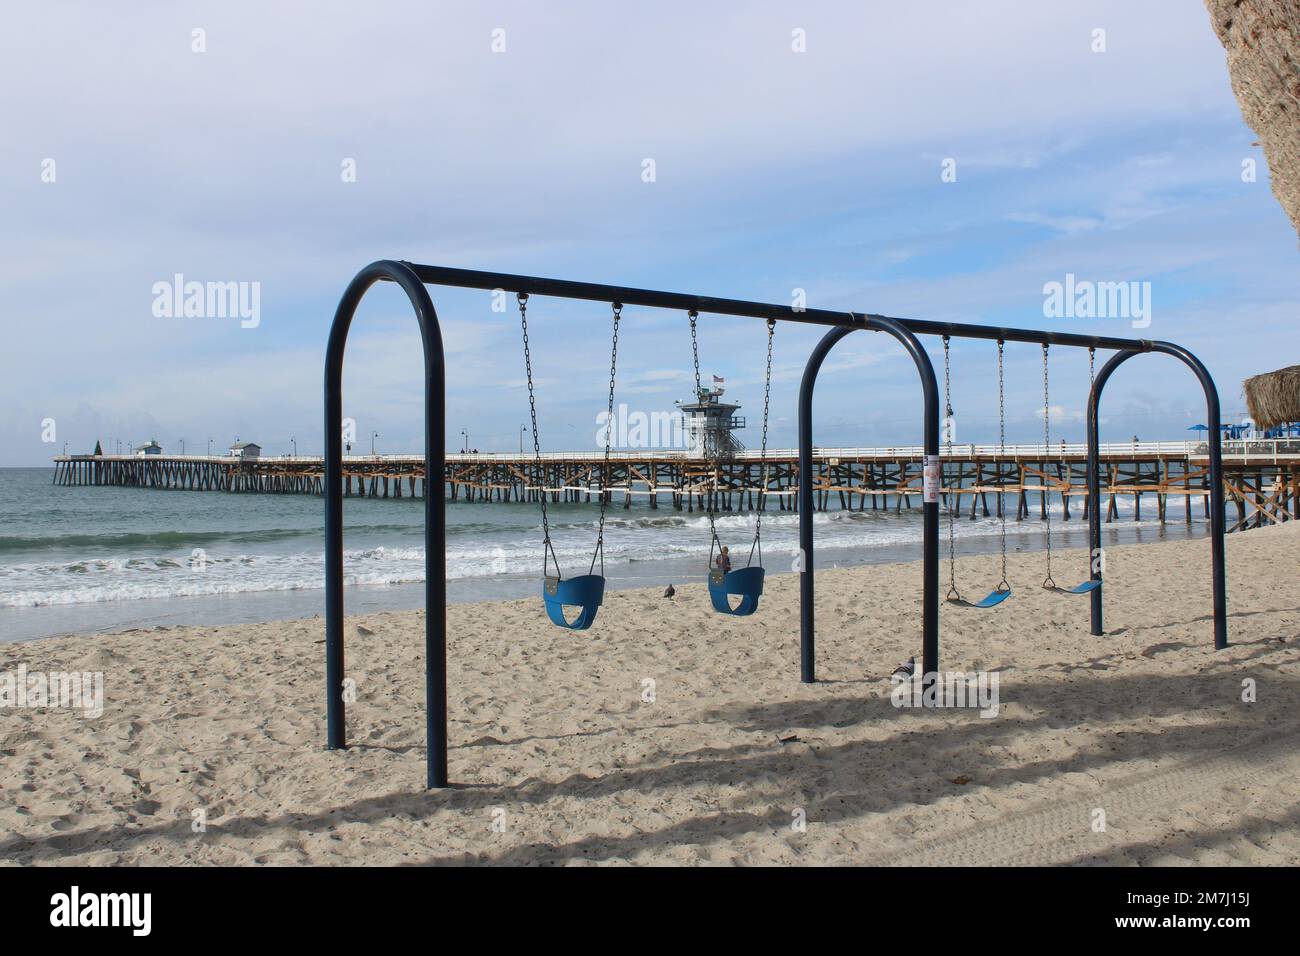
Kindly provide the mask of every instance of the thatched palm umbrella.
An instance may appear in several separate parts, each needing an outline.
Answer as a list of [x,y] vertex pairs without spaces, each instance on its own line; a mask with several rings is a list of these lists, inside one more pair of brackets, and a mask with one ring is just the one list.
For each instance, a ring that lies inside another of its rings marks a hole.
[[1243,383],[1244,394],[1252,420],[1258,428],[1266,429],[1290,422],[1300,422],[1300,364],[1247,378]]

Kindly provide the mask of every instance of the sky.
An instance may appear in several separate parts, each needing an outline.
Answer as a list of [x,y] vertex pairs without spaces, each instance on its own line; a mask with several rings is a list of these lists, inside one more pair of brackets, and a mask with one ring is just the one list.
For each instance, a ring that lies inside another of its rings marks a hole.
[[[11,6],[0,41],[0,323],[0,466],[43,466],[55,454],[160,441],[166,452],[222,450],[236,439],[261,443],[268,454],[321,451],[323,352],[334,307],[352,275],[383,258],[790,304],[907,317],[1173,340],[1200,355],[1217,381],[1226,417],[1243,414],[1242,378],[1300,361],[1300,274],[1296,235],[1269,190],[1267,165],[1232,96],[1224,55],[1200,2],[991,3],[782,3],[66,3]],[[447,450],[517,450],[528,409],[517,311],[495,311],[490,292],[430,288],[447,344]],[[406,297],[389,284],[366,295],[348,341],[343,400],[362,452],[419,453],[424,413],[419,335]],[[609,381],[609,307],[534,296],[529,314],[542,450],[595,450]],[[818,381],[814,442],[821,446],[917,444],[922,435],[915,367],[891,338],[862,333],[837,346]],[[1205,411],[1194,377],[1173,358],[1152,355],[1129,362],[1107,386],[1102,440],[1186,438]],[[627,307],[621,326],[616,401],[634,412],[667,411],[692,388],[689,327],[682,313]],[[749,422],[740,440],[758,445],[766,332],[758,320],[701,316],[701,372],[721,376]],[[953,346],[952,383],[958,441],[997,440],[995,345],[969,340]],[[769,446],[793,447],[798,379],[821,329],[783,325],[775,333]],[[1034,345],[1007,345],[1007,441],[1034,441],[1043,435],[1042,357]],[[1044,288],[1065,281],[1133,283],[1146,315],[1049,316]],[[1051,353],[1051,440],[1082,441],[1087,354],[1060,348]],[[259,298],[255,318],[169,311],[158,289],[182,281],[239,284]]]

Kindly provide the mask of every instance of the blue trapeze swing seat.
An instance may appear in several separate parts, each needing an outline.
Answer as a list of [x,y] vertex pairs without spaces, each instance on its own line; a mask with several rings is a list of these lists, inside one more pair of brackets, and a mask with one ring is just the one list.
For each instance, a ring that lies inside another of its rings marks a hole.
[[986,609],[994,607],[998,605],[1011,595],[1011,590],[1009,587],[1004,590],[1000,588],[994,590],[978,602],[974,602],[971,606],[977,608]]
[[1101,584],[1101,580],[1087,580],[1072,588],[1066,589],[1059,589],[1062,593],[1081,594],[1088,593],[1098,588]]

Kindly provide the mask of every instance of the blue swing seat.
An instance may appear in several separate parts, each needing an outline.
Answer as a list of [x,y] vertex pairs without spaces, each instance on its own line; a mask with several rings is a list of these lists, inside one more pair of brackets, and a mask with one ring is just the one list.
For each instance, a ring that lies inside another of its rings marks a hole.
[[[544,581],[543,596],[548,616],[555,625],[571,630],[585,630],[591,626],[603,601],[605,579],[603,575],[590,574],[564,579],[547,575]],[[576,606],[582,608],[579,615],[573,622],[565,618],[564,606]]]
[[1102,582],[1099,580],[1089,580],[1069,589],[1064,589],[1066,593],[1079,594],[1088,593],[1100,587]]
[[998,605],[1011,595],[1011,589],[1004,590],[995,590],[991,592],[984,598],[981,601],[971,604],[972,607],[985,609],[994,607]]
[[[719,612],[736,616],[746,616],[755,613],[763,590],[764,568],[756,566],[752,566],[727,572],[717,569],[711,570],[709,574],[708,590],[714,609]],[[741,601],[734,609],[729,602],[729,595],[740,595]]]

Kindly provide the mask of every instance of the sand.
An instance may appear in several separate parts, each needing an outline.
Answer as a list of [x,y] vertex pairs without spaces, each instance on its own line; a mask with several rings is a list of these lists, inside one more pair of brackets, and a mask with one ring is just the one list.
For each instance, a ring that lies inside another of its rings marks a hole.
[[[0,645],[0,671],[103,671],[104,715],[91,719],[60,709],[0,709],[0,862],[23,864],[948,864],[1300,864],[1300,524],[1234,534],[1228,538],[1231,649],[1213,651],[1207,540],[1109,548],[1106,638],[1089,636],[1086,598],[1040,591],[1042,554],[1012,555],[1011,578],[1018,592],[997,611],[943,608],[941,658],[944,669],[997,671],[1001,709],[993,719],[968,709],[898,709],[891,704],[889,676],[897,662],[919,652],[919,568],[911,564],[818,572],[819,678],[814,686],[799,683],[797,578],[772,574],[759,613],[745,620],[711,613],[702,584],[682,585],[673,600],[654,590],[611,592],[593,630],[567,634],[545,623],[538,600],[450,607],[450,790],[424,792],[422,611],[348,618],[348,666],[359,696],[349,713],[351,750],[324,750],[322,620],[208,628],[192,627]],[[996,557],[961,561],[958,573],[973,593],[993,584]],[[1086,557],[1077,550],[1056,555],[1059,580],[1082,579]],[[1246,679],[1255,687],[1255,703],[1242,701]]]

